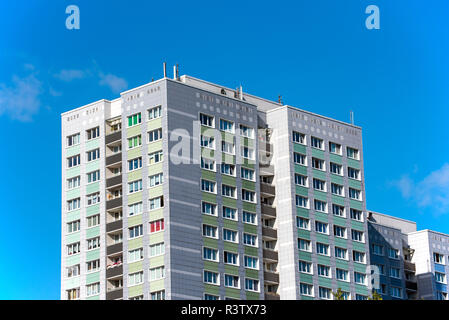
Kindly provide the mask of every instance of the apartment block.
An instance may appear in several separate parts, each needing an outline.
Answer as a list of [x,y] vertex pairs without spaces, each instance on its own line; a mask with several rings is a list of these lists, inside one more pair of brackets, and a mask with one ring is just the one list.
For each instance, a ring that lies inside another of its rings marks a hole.
[[173,79],[167,77],[124,92],[114,101],[102,100],[62,113],[62,224],[61,299],[153,299],[333,299],[333,292],[340,288],[345,299],[367,299],[370,294],[367,267],[370,263],[363,161],[362,130],[356,126],[244,93],[242,88],[231,89],[185,75],[180,77],[176,68]]

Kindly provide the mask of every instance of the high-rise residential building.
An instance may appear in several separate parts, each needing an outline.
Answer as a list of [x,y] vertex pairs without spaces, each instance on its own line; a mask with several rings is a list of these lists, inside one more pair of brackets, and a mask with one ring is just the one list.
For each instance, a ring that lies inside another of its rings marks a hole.
[[367,267],[370,263],[363,166],[362,132],[360,127],[247,94],[241,88],[234,90],[188,76],[179,77],[176,68],[174,79],[164,78],[124,92],[114,101],[101,100],[62,114],[62,250],[61,299],[333,299],[333,292],[340,288],[345,299],[366,299],[370,294]]

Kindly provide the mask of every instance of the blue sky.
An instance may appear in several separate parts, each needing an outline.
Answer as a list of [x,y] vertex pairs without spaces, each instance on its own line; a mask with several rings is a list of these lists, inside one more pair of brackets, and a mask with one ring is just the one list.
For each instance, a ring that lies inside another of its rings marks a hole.
[[[282,94],[284,103],[348,122],[350,109],[355,112],[355,123],[363,128],[367,204],[369,209],[416,221],[419,229],[426,228],[449,233],[449,161],[448,154],[449,48],[448,1],[389,1],[373,0],[269,2],[157,1],[17,1],[0,2],[0,144],[2,152],[0,167],[4,168],[0,189],[2,221],[0,235],[0,299],[59,299],[60,273],[60,180],[61,164],[60,113],[102,98],[111,99],[119,96],[119,92],[162,77],[162,61],[170,65],[180,63],[180,72],[233,88],[241,83],[246,92],[274,100]],[[71,4],[78,5],[81,13],[80,30],[67,30],[65,8]],[[380,30],[367,30],[365,8],[372,3],[380,8]]]

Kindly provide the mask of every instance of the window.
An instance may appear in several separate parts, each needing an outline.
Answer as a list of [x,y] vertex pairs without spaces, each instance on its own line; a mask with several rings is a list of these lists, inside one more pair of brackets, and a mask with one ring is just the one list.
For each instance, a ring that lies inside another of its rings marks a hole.
[[219,296],[212,295],[208,294],[204,294],[204,300],[219,300]]
[[216,216],[217,214],[217,210],[216,212],[217,206],[214,204],[206,202],[202,202],[202,212],[203,214],[212,215]]
[[127,117],[128,121],[128,127],[131,127],[137,125],[141,123],[141,113],[138,113]]
[[306,157],[306,155],[294,152],[294,163],[299,164],[305,166],[307,166]]
[[225,250],[223,254],[224,258],[224,263],[227,264],[233,265],[237,265],[239,264],[238,255],[237,253],[230,252],[226,251]]
[[312,269],[313,271],[312,264],[312,263],[300,260],[299,261],[299,272],[303,273],[312,274]]
[[253,202],[254,204],[255,200],[255,192],[244,189],[242,189],[242,201]]
[[402,298],[402,290],[401,288],[392,286],[391,288],[390,286],[390,293],[392,297],[401,298]]
[[80,242],[75,242],[77,243],[74,243],[67,245],[67,255],[72,255],[76,254],[80,252]]
[[164,242],[160,242],[160,243],[153,244],[149,246],[149,256],[152,257],[162,255],[165,253],[165,246]]
[[203,247],[203,259],[206,260],[214,261],[218,261],[218,250],[210,248]]
[[142,202],[139,202],[134,204],[128,205],[128,216],[133,216],[139,214],[140,214],[144,211],[143,210]]
[[67,167],[69,168],[74,167],[80,165],[80,156],[79,154],[71,157],[69,157],[67,159]]
[[316,246],[316,252],[317,254],[329,256],[329,245],[321,243],[317,243]]
[[222,209],[222,214],[223,218],[227,219],[236,220],[237,220],[237,211],[236,209],[223,206]]
[[296,221],[297,227],[298,228],[306,230],[310,230],[310,226],[309,219],[308,219],[301,217],[296,217]]
[[139,225],[137,226],[133,226],[135,227],[128,228],[129,234],[129,239],[131,239],[142,236],[143,234],[143,225]]
[[158,129],[153,130],[149,132],[148,133],[148,141],[149,143],[157,141],[162,139],[162,128],[158,128]]
[[128,160],[128,167],[129,171],[132,171],[138,169],[142,167],[142,157],[140,157],[130,160]]
[[139,272],[133,273],[128,275],[128,286],[132,286],[137,285],[141,283],[143,283],[143,271],[141,271]]
[[89,140],[97,138],[100,136],[99,127],[95,127],[97,128],[91,128],[93,129],[86,130],[86,134],[87,140]]
[[318,138],[312,136],[311,139],[311,145],[314,149],[315,148],[319,149],[324,150],[324,146],[323,141],[322,139]]
[[366,283],[366,275],[358,272],[354,272],[354,279],[355,283],[365,285]]
[[221,166],[221,173],[224,174],[232,176],[235,176],[235,165],[231,164],[222,163]]
[[319,287],[319,298],[327,300],[331,300],[331,289],[323,287]]
[[237,243],[238,241],[238,235],[237,231],[235,231],[228,229],[223,228],[223,240],[225,241]]
[[203,236],[211,238],[218,238],[217,229],[218,228],[210,225],[207,225],[203,224]]
[[367,296],[364,295],[356,294],[356,300],[367,300],[368,299]]
[[344,281],[349,281],[348,272],[347,270],[343,270],[343,269],[336,268],[336,276],[337,280]]
[[349,259],[347,257],[347,249],[342,248],[338,247],[335,247],[335,257],[339,259],[345,260]]
[[326,189],[326,183],[325,181],[314,178],[313,179],[313,187],[315,190],[324,191],[325,193]]
[[216,189],[216,183],[212,181],[201,179],[201,190],[205,192],[214,193],[216,193],[215,187]]
[[244,264],[245,268],[256,269],[258,269],[258,259],[257,257],[247,256],[245,254],[244,259]]
[[309,284],[304,283],[300,283],[300,294],[306,296],[313,296],[313,286]]
[[388,254],[389,258],[395,259],[399,259],[399,250],[392,248],[388,248]]
[[95,171],[87,173],[87,182],[90,183],[98,181],[100,178],[100,171],[98,170]]
[[200,143],[202,147],[211,148],[209,149],[214,149],[215,147],[215,139],[214,137],[210,137],[201,135],[200,139]]
[[338,195],[340,196],[344,196],[344,191],[343,191],[344,189],[342,185],[334,184],[336,183],[331,183],[331,190],[332,194]]
[[142,260],[143,258],[143,248],[140,248],[136,249],[128,251],[128,261],[126,262],[130,263],[136,261]]
[[381,275],[385,275],[385,265],[379,264],[375,264],[376,267],[378,267],[379,274]]
[[357,160],[359,160],[359,151],[356,149],[349,147],[347,147],[347,157],[350,158]]
[[239,277],[237,276],[226,274],[224,274],[225,286],[226,287],[236,288],[240,288],[239,279]]
[[351,219],[359,221],[363,221],[363,218],[362,211],[351,208],[350,211],[350,213]]
[[443,255],[439,253],[433,253],[433,258],[435,263],[440,264],[444,264],[444,255]]
[[71,233],[76,232],[80,230],[80,220],[75,220],[77,221],[74,221],[67,223],[67,233]]
[[97,271],[100,267],[100,260],[98,259],[96,260],[88,261],[86,264],[87,272],[92,272]]
[[95,249],[100,247],[100,237],[94,237],[96,238],[88,239],[87,242],[87,250],[90,250]]
[[329,149],[330,153],[332,153],[336,154],[341,155],[341,149],[342,151],[341,145],[333,142],[329,142]]
[[163,231],[164,229],[164,219],[160,219],[153,221],[149,222],[150,226],[150,233],[154,233],[156,232]]
[[364,265],[365,261],[365,253],[357,251],[354,250],[353,253],[353,260],[354,262],[363,263]]
[[92,284],[86,286],[86,296],[90,296],[97,295],[100,293],[100,282]]
[[319,170],[324,171],[325,171],[325,161],[317,158],[312,157],[312,167]]
[[363,232],[356,230],[351,230],[351,236],[353,241],[362,242],[364,242],[364,232]]
[[241,154],[243,158],[247,159],[254,160],[254,149],[244,146],[242,146],[241,149]]
[[360,180],[360,170],[349,167],[348,168],[348,177],[352,179]]
[[128,192],[130,193],[134,193],[140,191],[142,191],[142,180],[135,180],[137,181],[129,182],[128,185]]
[[326,234],[328,234],[328,225],[329,224],[318,221],[315,221],[315,228],[316,232]]
[[224,141],[222,141],[222,152],[230,154],[234,154],[234,144],[230,142]]
[[158,266],[160,267],[151,268],[150,271],[150,276],[149,274],[150,281],[158,280],[164,278],[165,276],[165,267],[163,266]]
[[245,290],[250,291],[259,292],[259,281],[254,279],[245,278]]
[[315,199],[314,200],[314,209],[317,211],[326,213],[327,211],[327,203],[323,201]]
[[330,267],[328,266],[318,264],[317,267],[318,275],[321,276],[330,278]]
[[163,151],[161,150],[159,151],[158,151],[148,154],[148,164],[150,165],[164,161],[163,160]]
[[339,226],[335,225],[334,226],[334,235],[337,237],[342,238],[346,238],[346,228],[344,227]]
[[201,125],[202,125],[210,127],[214,127],[214,118],[215,117],[200,113],[200,121]]
[[215,162],[214,160],[201,157],[201,168],[207,170],[211,171],[215,171]]
[[162,108],[161,106],[157,106],[157,107],[150,108],[148,111],[148,120],[150,120],[158,118],[162,116]]
[[242,214],[242,221],[245,223],[256,225],[257,223],[257,215],[255,213],[251,213],[246,211],[243,211]]
[[308,206],[308,198],[302,196],[296,195],[295,199],[296,201],[296,206],[304,208],[306,208],[307,210]]
[[204,269],[203,276],[203,282],[206,283],[218,285],[219,283],[218,279],[219,279],[218,273],[205,270]]
[[332,204],[332,209],[333,215],[343,217],[345,217],[345,207],[340,205]]
[[130,149],[141,146],[142,144],[141,139],[141,135],[138,135],[127,139],[128,143],[128,149]]
[[295,184],[300,186],[307,187],[308,187],[308,177],[303,175],[297,174],[295,174]]
[[247,180],[251,181],[255,181],[254,170],[241,167],[241,178]]
[[80,298],[80,289],[78,288],[73,288],[75,289],[66,290],[67,295],[67,299],[70,300],[76,300]]
[[250,127],[248,127],[244,125],[240,124],[240,135],[244,137],[250,138],[254,138],[254,129]]
[[80,198],[75,198],[77,199],[74,199],[67,201],[67,211],[70,211],[75,210],[80,208]]
[[152,175],[148,177],[148,184],[150,188],[153,187],[160,185],[163,183],[163,173],[157,173],[159,174]]
[[375,244],[372,244],[372,253],[376,255],[382,256],[384,255],[383,250],[383,246]]
[[100,193],[98,192],[86,196],[87,207],[88,206],[93,205],[100,202]]
[[309,240],[298,238],[298,249],[302,251],[312,252],[311,251],[311,244]]
[[292,138],[293,138],[293,142],[303,144],[307,143],[305,141],[305,134],[300,133],[295,131],[293,131]]
[[86,218],[87,222],[87,227],[89,228],[100,224],[100,215],[98,214]]
[[399,268],[391,267],[390,268],[390,277],[399,279],[401,278],[400,275],[400,270]]
[[222,119],[220,119],[220,130],[225,131],[230,133],[234,133],[234,124],[233,122]]
[[257,236],[252,234],[244,233],[243,236],[243,244],[248,246],[257,247]]
[[334,174],[339,175],[341,176],[342,174],[342,166],[338,164],[331,162],[330,163],[330,172]]
[[66,277],[68,278],[75,277],[80,275],[80,264],[72,266],[66,268]]
[[235,190],[236,192],[236,188],[234,187],[222,184],[222,194],[223,196],[228,197],[234,198],[236,197]]
[[159,291],[151,292],[150,295],[150,299],[153,300],[165,300],[165,290],[161,290]]
[[76,134],[68,136],[67,139],[67,145],[68,147],[72,146],[77,145],[80,143],[80,133],[76,133]]
[[361,200],[361,194],[360,190],[355,189],[351,188],[349,188],[349,198],[357,200]]
[[76,176],[78,177],[72,177],[74,178],[67,179],[67,189],[69,189],[78,188],[80,185],[80,176]]

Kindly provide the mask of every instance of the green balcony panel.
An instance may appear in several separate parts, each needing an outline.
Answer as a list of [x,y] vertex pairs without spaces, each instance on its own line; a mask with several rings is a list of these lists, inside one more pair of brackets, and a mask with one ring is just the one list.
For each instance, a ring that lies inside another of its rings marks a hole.
[[315,219],[318,220],[326,222],[328,221],[328,214],[320,212],[315,212]]
[[244,253],[247,255],[254,256],[258,256],[258,248],[254,247],[252,247],[244,245]]
[[331,182],[342,185],[344,184],[344,178],[342,176],[334,174],[330,174]]
[[93,227],[86,229],[86,239],[89,239],[95,237],[100,236],[100,226],[97,226]]
[[296,210],[298,216],[305,217],[309,217],[309,210],[307,209],[297,207]]
[[320,286],[328,288],[332,288],[332,279],[330,279],[322,277],[318,277],[318,281],[319,285]]
[[327,193],[315,190],[314,190],[313,194],[315,199],[323,201],[327,201]]
[[128,205],[140,202],[142,202],[143,198],[143,191],[139,191],[141,192],[136,192],[128,195]]
[[216,216],[208,215],[204,215],[203,213],[202,218],[202,223],[214,226],[218,226],[218,218]]
[[364,223],[358,221],[352,220],[351,221],[351,225],[352,229],[355,229],[359,231],[364,231],[364,227],[365,227]]
[[323,171],[315,169],[312,169],[312,174],[314,178],[317,178],[322,180],[326,180],[326,173]]
[[100,190],[100,184],[99,182],[95,182],[86,185],[86,193],[87,195],[92,193],[99,192]]
[[66,244],[68,244],[80,241],[80,233],[79,231],[77,232],[66,235],[66,239],[65,240]]
[[135,126],[127,128],[126,131],[126,137],[128,138],[136,136],[140,134],[142,134],[142,126],[140,125],[135,125]]
[[[143,237],[139,237],[134,239],[128,240],[128,250],[132,250],[143,247]],[[150,238],[151,240],[151,235]]]
[[256,279],[260,278],[259,277],[259,272],[260,271],[256,270],[245,268],[245,276],[249,278]]
[[243,227],[244,232],[253,233],[251,234],[256,234],[258,233],[257,226],[248,224],[244,222]]
[[366,245],[365,243],[355,242],[357,241],[352,241],[352,245],[354,250],[362,252],[365,252],[366,250]]
[[238,248],[239,246],[238,244],[225,241],[223,241],[224,250],[232,252],[238,252]]
[[328,244],[329,244],[329,237],[328,235],[324,235],[322,234],[316,233],[316,241],[321,243]]
[[204,269],[209,271],[218,272],[219,269],[218,268],[219,265],[218,262],[208,261],[204,261]]
[[254,182],[246,181],[248,180],[243,180],[241,181],[242,185],[242,188],[245,189],[253,191],[257,190],[256,189],[256,184]]
[[366,272],[367,265],[365,264],[355,263],[354,261],[353,265],[354,271],[357,272],[365,274]]
[[335,237],[334,240],[335,247],[336,246],[343,248],[347,248],[348,240]]
[[163,242],[164,240],[164,232],[159,232],[157,233],[151,234],[149,235],[149,239],[150,245],[151,245]]
[[235,266],[233,266],[225,264],[224,267],[224,273],[238,276],[239,274],[239,267]]
[[334,154],[329,154],[329,158],[330,162],[336,163],[338,164],[342,164],[342,156]]
[[316,257],[318,265],[319,264],[326,265],[326,266],[330,266],[331,264],[330,258],[329,256],[317,255]]
[[80,216],[81,210],[73,210],[75,211],[71,211],[66,214],[66,222],[69,222],[74,221],[80,219]]
[[227,132],[220,131],[222,141],[231,142],[231,143],[235,143],[235,135]]
[[215,152],[214,150],[209,148],[201,147],[201,156],[204,158],[210,159],[214,160],[215,158]]
[[85,167],[85,172],[87,173],[101,169],[100,168],[100,160],[96,160],[94,161],[88,162]]
[[217,295],[219,295],[220,291],[220,286],[213,285],[211,284],[204,284],[204,290],[206,294]]
[[236,164],[236,159],[235,155],[233,155],[222,152],[222,154],[221,161],[228,164]]
[[80,189],[79,187],[74,189],[73,189],[66,192],[66,199],[68,200],[80,197]]
[[236,179],[235,177],[225,176],[227,175],[222,175],[222,183],[228,185],[235,187],[236,187]]
[[295,188],[296,194],[301,195],[307,197],[309,196],[309,188],[304,187],[300,186],[296,186]]
[[224,206],[232,208],[237,208],[237,200],[235,199],[230,198],[226,197],[222,197],[222,206]]
[[66,267],[72,266],[80,263],[80,254],[75,254],[77,255],[73,255],[66,257],[65,264]]
[[334,214],[333,218],[333,222],[336,226],[337,225],[341,226],[346,227],[347,219],[342,217],[336,216]]
[[165,265],[164,264],[164,260],[165,256],[163,255],[158,255],[160,256],[153,257],[149,259],[150,267],[151,268],[161,266]]
[[160,163],[153,164],[149,166],[148,167],[148,174],[149,176],[164,172],[163,171],[163,162],[158,162]]
[[204,179],[212,181],[216,181],[216,172],[211,171],[202,169],[201,172],[201,178]]
[[143,222],[143,214],[139,214],[137,215],[133,215],[135,216],[128,217],[128,227],[131,227],[142,224]]
[[[345,198],[340,196],[334,195],[331,196],[332,202],[332,203],[343,206],[345,206]],[[331,210],[331,207],[330,208]]]
[[312,150],[312,157],[314,157],[324,160],[325,158],[325,154],[323,150],[319,150],[314,148],[310,149]]
[[245,291],[247,301],[248,300],[259,300],[260,298],[260,294],[256,292]]
[[296,173],[300,174],[305,175],[307,176],[308,172],[307,174],[307,168],[308,167],[297,164],[295,164],[294,169],[295,167],[295,173]]
[[137,169],[139,170],[134,170],[128,173],[128,181],[133,181],[137,180],[142,179],[142,169]]
[[205,238],[203,236],[203,246],[215,249],[218,249],[218,241],[217,239]]
[[86,261],[90,261],[100,259],[100,248],[96,248],[98,249],[91,250],[86,252]]
[[149,189],[149,196],[150,200],[152,198],[158,197],[163,195],[163,187],[162,185],[158,185],[160,186],[153,187]]
[[299,260],[307,261],[308,262],[312,262],[312,253],[308,252],[300,251],[298,251],[298,254]]
[[348,182],[349,187],[354,188],[360,190],[362,189],[362,186],[361,181],[352,179],[351,179],[349,177]]
[[65,290],[69,290],[80,286],[80,276],[76,277],[72,277],[64,280],[64,288]]
[[158,279],[160,280],[150,281],[150,292],[160,291],[166,288],[165,287],[164,279]]
[[350,284],[348,282],[342,281],[337,280],[337,288],[339,288],[343,291],[350,292]]
[[[226,286],[225,291],[225,296],[231,298],[240,299],[240,289],[227,288]],[[241,285],[243,285],[242,283]]]
[[163,145],[162,141],[157,141],[155,142],[150,143],[147,145],[148,149],[148,153],[151,153],[156,152],[162,150],[163,150]]
[[367,296],[369,295],[368,290],[369,289],[365,286],[360,285],[356,284],[355,285],[355,290],[357,294],[359,294]]
[[96,300],[100,300],[100,296],[98,293],[98,295],[86,297],[86,300],[91,301]]
[[89,216],[95,215],[100,213],[100,204],[96,204],[91,206],[90,206],[86,208],[86,217],[91,217]]
[[311,239],[310,236],[311,232],[306,230],[300,229],[298,229],[298,237],[304,239],[310,240]]
[[149,211],[149,220],[151,221],[155,221],[163,218],[164,216],[163,212],[163,208],[158,209]]
[[156,130],[154,129],[162,128],[162,118],[158,118],[151,120],[147,122],[147,131]]
[[241,163],[241,166],[245,168],[252,169],[254,170],[255,169],[255,165],[254,163],[250,163],[245,162]]
[[143,295],[143,284],[139,284],[134,286],[128,287],[128,296],[132,297],[136,296]]
[[249,212],[256,213],[257,211],[257,209],[256,204],[247,202],[246,201],[242,201],[242,209]]
[[137,273],[135,272],[143,271],[143,261],[135,261],[137,262],[128,263],[128,274]]
[[75,155],[80,154],[80,145],[75,145],[77,146],[74,146],[66,148],[66,158],[71,157]]
[[86,142],[85,146],[85,150],[88,151],[95,149],[100,147],[100,139],[96,138],[98,139],[93,139]]
[[300,273],[300,281],[301,283],[305,283],[313,285],[313,276],[309,274]]
[[100,282],[100,271],[97,272],[89,273],[86,274],[86,285],[98,282]]
[[344,261],[340,259],[335,259],[335,264],[336,268],[342,269],[344,270],[348,270],[349,268],[349,263],[346,261]]
[[353,200],[351,198],[350,203],[350,207],[358,210],[363,210],[363,205],[361,201]]
[[142,156],[142,147],[137,147],[127,150],[127,159],[129,160],[134,159],[138,157]]
[[301,144],[293,143],[293,148],[294,152],[305,154],[307,153],[306,150],[306,146]]
[[80,170],[80,166],[76,166],[78,167],[74,167],[66,170],[66,177],[67,179],[77,176],[79,176],[81,171]]
[[360,161],[352,159],[349,159],[348,157],[347,162],[348,167],[351,167],[356,169],[360,169]]

